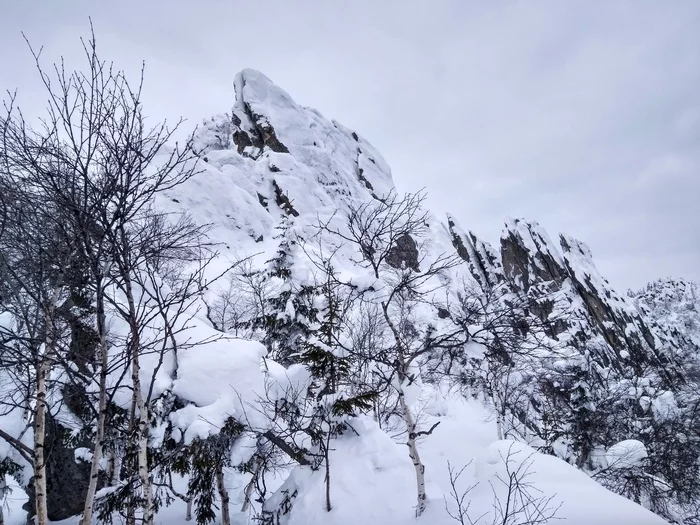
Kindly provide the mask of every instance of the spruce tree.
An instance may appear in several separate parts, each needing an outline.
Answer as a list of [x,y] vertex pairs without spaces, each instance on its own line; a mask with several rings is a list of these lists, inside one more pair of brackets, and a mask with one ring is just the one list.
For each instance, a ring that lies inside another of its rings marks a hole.
[[303,343],[311,334],[317,313],[314,299],[316,294],[315,285],[296,281],[293,271],[298,250],[298,244],[294,233],[292,221],[286,216],[277,228],[279,232],[276,238],[279,242],[275,256],[268,261],[267,279],[275,281],[274,291],[268,301],[268,307],[261,316],[253,320],[253,327],[263,332],[262,341],[273,359],[285,366],[298,362]]

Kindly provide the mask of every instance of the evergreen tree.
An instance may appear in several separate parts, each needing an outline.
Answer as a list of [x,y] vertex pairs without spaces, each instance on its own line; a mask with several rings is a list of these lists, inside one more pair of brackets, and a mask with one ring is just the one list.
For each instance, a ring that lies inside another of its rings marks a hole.
[[267,279],[275,282],[274,291],[267,300],[267,308],[261,315],[252,321],[253,327],[263,332],[262,341],[273,359],[286,366],[298,361],[303,342],[311,335],[317,312],[314,299],[316,294],[315,286],[295,280],[293,271],[299,244],[294,236],[293,223],[286,216],[277,228],[280,232],[275,238],[279,240],[278,248],[274,257],[268,261]]

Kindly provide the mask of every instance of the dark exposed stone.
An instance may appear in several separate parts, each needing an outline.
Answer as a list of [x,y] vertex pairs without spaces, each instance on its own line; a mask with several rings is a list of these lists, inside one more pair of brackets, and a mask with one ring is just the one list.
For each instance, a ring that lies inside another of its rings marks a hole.
[[[501,244],[502,261],[504,270],[509,279],[521,287],[523,292],[527,292],[534,283],[541,282],[552,282],[561,283],[567,276],[567,272],[550,251],[552,248],[540,234],[536,226],[525,223],[527,230],[525,234],[530,237],[529,241],[537,247],[536,253],[530,253],[526,247],[529,243],[522,239],[520,231],[509,230],[507,236],[502,237]],[[516,225],[522,221],[516,220]]]
[[409,234],[404,234],[396,239],[394,244],[389,250],[386,257],[386,261],[391,267],[399,269],[408,268],[420,273],[419,264],[419,254],[416,242]]
[[255,114],[245,103],[247,110],[251,116],[254,123],[259,133],[263,145],[268,147],[273,151],[279,153],[289,153],[288,148],[279,140],[273,127],[263,116]]
[[242,155],[244,151],[247,147],[255,146],[260,148],[262,145],[261,141],[257,141],[254,143],[248,133],[240,129],[233,132],[233,140],[237,147],[237,152]]
[[259,202],[267,211],[268,209],[268,199],[264,196],[258,192],[257,194]]
[[527,292],[531,286],[529,268],[529,255],[516,236],[511,231],[508,236],[501,239],[501,254],[504,271],[509,280],[519,286],[523,292]]
[[[69,430],[58,424],[50,415],[47,419],[46,451],[47,506],[50,521],[60,521],[79,514],[83,511],[88,487],[90,471],[90,462],[75,459],[75,450],[80,447],[89,447],[93,445],[87,440],[74,440]],[[28,523],[33,523],[34,507],[34,490],[33,485],[30,481],[27,491],[29,499],[24,508],[28,513]],[[99,479],[98,488],[104,486],[104,479]]]
[[299,215],[298,211],[293,207],[292,203],[289,198],[285,195],[280,187],[274,179],[272,182],[275,194],[275,202],[286,214],[291,216],[298,217]]
[[366,188],[372,191],[374,190],[373,186],[371,184],[364,175],[363,176],[364,171],[362,168],[358,168],[358,179],[364,184]]

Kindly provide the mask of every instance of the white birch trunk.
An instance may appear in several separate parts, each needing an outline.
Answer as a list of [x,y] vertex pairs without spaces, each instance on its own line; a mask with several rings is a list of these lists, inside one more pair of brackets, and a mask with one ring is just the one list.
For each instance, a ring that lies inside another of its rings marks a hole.
[[35,525],[48,525],[47,506],[47,493],[45,463],[44,453],[46,418],[46,386],[47,364],[44,358],[42,359],[37,369],[36,384],[36,405],[34,419],[34,475]]
[[153,490],[148,461],[149,416],[148,409],[144,400],[143,391],[140,378],[140,365],[139,354],[141,349],[137,310],[130,278],[125,275],[125,293],[128,304],[131,345],[131,373],[133,392],[132,406],[138,413],[138,420],[136,425],[138,474],[141,482],[144,501],[142,521],[142,525],[153,525],[155,516],[153,497]]
[[139,478],[141,482],[144,500],[143,509],[143,525],[153,525],[154,520],[153,493],[148,462],[148,410],[145,404],[140,379],[140,367],[138,355],[138,349],[134,347],[132,358],[132,371],[133,393],[138,414],[137,434],[138,452],[137,450]]
[[121,465],[121,459],[118,450],[111,450],[110,466],[111,470],[110,483],[112,485],[117,485],[120,479]]
[[408,436],[407,440],[407,444],[409,451],[409,456],[414,466],[416,476],[417,492],[417,504],[415,513],[416,517],[420,517],[424,512],[427,505],[427,501],[425,489],[425,467],[422,463],[417,445],[417,438],[416,425],[405,398],[405,394],[403,388],[403,382],[406,377],[407,367],[405,363],[406,352],[400,335],[389,313],[389,305],[384,302],[381,303],[384,318],[392,333],[398,348],[398,365],[397,370],[399,383],[397,390],[402,413]]
[[34,478],[35,518],[35,525],[48,525],[47,490],[45,456],[44,452],[45,442],[47,405],[46,401],[47,395],[47,379],[50,369],[51,360],[55,354],[54,325],[54,310],[62,287],[58,286],[54,289],[50,303],[44,313],[45,321],[45,340],[44,355],[37,355],[38,363],[36,369],[35,385],[36,389],[36,403],[34,415],[34,454],[33,458]]
[[5,525],[4,515],[3,511],[5,503],[6,495],[8,491],[6,482],[4,476],[0,476],[0,525]]
[[90,525],[92,521],[94,503],[99,475],[99,466],[103,456],[105,429],[106,412],[108,356],[106,326],[106,320],[104,314],[104,307],[98,307],[98,330],[100,337],[100,368],[99,389],[98,412],[98,421],[88,487],[83,515],[80,521],[80,525]]
[[185,520],[188,521],[188,522],[192,520],[192,499],[190,496],[186,501],[186,515]]
[[218,490],[221,501],[221,525],[231,525],[230,513],[229,509],[230,501],[229,495],[224,483],[224,478],[223,467],[219,463],[216,468],[216,475]]
[[409,456],[411,459],[415,470],[417,487],[417,498],[416,517],[420,517],[426,509],[427,501],[425,487],[425,467],[422,463],[417,446],[416,435],[416,425],[406,401],[402,387],[399,387],[398,394],[403,417],[407,430],[408,435],[407,444],[409,451]]
[[255,485],[255,481],[258,474],[259,468],[257,464],[252,475],[251,479],[244,489],[244,500],[243,504],[241,508],[241,512],[244,513],[248,511],[250,507],[251,503],[251,498],[253,490]]

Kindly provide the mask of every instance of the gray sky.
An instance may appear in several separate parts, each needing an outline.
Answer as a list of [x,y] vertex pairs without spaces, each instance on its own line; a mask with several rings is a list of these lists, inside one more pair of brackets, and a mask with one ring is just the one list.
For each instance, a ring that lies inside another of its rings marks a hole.
[[229,110],[233,100],[232,84],[235,73],[246,67],[257,68],[290,93],[297,102],[312,107],[354,129],[376,145],[392,167],[398,190],[412,191],[426,186],[434,212],[451,211],[464,226],[496,244],[504,216],[524,217],[540,222],[553,237],[562,230],[589,243],[601,272],[621,288],[635,287],[660,276],[682,276],[700,280],[700,2],[693,0],[475,2],[465,0],[399,1],[379,0],[327,1],[149,0],[131,1],[59,0],[54,1],[0,0],[0,89],[20,87],[25,107],[36,105],[36,79],[20,30],[36,44],[45,46],[48,60],[65,53],[69,60],[78,53],[78,36],[87,34],[89,16],[93,17],[103,56],[134,72],[143,58],[147,63],[147,112],[157,118],[185,116],[194,124],[211,115]]

